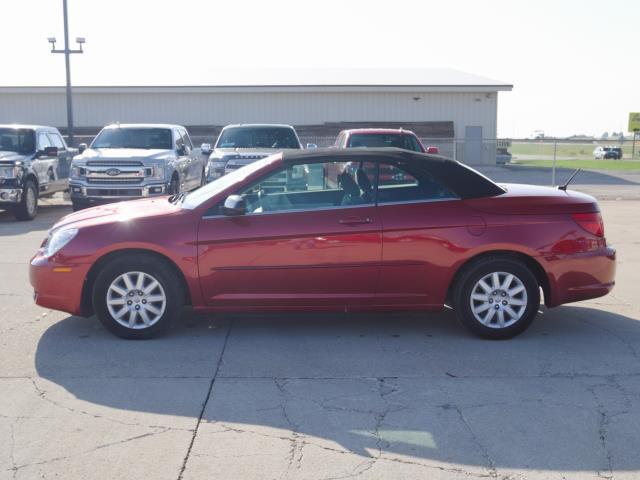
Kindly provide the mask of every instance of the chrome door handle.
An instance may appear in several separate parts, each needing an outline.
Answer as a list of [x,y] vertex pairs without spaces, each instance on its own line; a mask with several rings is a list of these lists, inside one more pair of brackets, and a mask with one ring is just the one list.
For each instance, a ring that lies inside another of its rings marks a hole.
[[349,218],[339,220],[339,223],[345,225],[353,225],[364,224],[368,224],[372,223],[372,219],[370,218],[352,217],[347,217]]

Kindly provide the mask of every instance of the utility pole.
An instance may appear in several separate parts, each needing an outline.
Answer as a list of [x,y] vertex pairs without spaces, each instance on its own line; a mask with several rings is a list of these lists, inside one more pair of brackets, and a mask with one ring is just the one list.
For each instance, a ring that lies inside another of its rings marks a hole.
[[63,0],[64,37],[64,49],[55,49],[56,37],[51,37],[47,39],[51,46],[51,53],[65,55],[66,77],[66,96],[67,118],[67,127],[68,143],[74,146],[74,128],[73,117],[72,94],[71,80],[70,59],[70,54],[83,54],[83,45],[86,39],[82,37],[76,37],[76,41],[80,48],[73,50],[69,48],[69,34],[68,23],[67,0]]

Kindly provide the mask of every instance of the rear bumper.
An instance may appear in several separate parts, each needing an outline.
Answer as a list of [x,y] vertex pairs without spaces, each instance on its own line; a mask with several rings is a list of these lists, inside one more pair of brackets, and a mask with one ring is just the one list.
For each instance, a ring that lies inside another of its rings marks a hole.
[[82,293],[84,281],[91,266],[90,264],[62,264],[54,262],[38,253],[32,259],[30,263],[30,282],[34,290],[34,300],[36,304],[43,307],[66,312],[75,315],[82,315]]
[[608,246],[597,251],[561,257],[549,258],[545,259],[550,289],[546,304],[549,308],[563,304],[601,297],[609,293],[615,285],[616,261],[616,249]]

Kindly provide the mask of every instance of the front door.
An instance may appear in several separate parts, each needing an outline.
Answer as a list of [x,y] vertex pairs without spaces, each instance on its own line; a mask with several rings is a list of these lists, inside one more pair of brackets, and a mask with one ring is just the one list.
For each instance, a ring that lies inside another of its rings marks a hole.
[[[246,307],[337,306],[362,305],[374,302],[382,252],[381,241],[381,226],[371,193],[366,185],[360,188],[352,165],[340,161],[289,165],[267,175],[262,180],[237,192],[246,200],[247,214],[238,216],[226,216],[214,207],[200,222],[198,235],[199,269],[203,293],[209,305]],[[344,174],[338,182],[328,178],[336,173]],[[364,169],[375,172],[375,168]]]

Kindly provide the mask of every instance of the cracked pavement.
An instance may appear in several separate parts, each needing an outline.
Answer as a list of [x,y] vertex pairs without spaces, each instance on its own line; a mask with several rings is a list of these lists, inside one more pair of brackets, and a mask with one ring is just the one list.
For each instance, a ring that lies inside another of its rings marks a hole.
[[611,296],[544,311],[525,335],[509,341],[489,342],[470,337],[456,322],[451,312],[439,314],[334,315],[320,314],[189,316],[165,338],[143,342],[124,341],[110,336],[95,319],[86,320],[33,305],[26,264],[54,220],[71,210],[60,199],[46,200],[35,222],[19,223],[0,213],[0,479],[60,478],[249,479],[375,479],[406,478],[453,479],[631,479],[640,477],[640,302],[640,228],[636,222],[640,201],[601,201],[608,240],[619,248],[618,285]]

